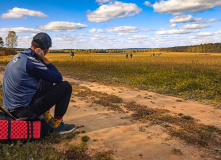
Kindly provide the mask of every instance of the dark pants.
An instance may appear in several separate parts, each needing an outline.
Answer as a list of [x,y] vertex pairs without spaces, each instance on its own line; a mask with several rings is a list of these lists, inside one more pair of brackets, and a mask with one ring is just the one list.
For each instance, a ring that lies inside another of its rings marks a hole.
[[55,105],[55,115],[61,117],[63,117],[67,110],[71,96],[72,92],[72,87],[69,82],[65,81],[62,82],[54,85],[54,87],[52,83],[41,80],[39,90],[35,95],[27,108],[23,108],[23,107],[17,109],[11,114],[13,115],[17,118],[26,118],[26,116],[29,120],[33,120],[36,119]]

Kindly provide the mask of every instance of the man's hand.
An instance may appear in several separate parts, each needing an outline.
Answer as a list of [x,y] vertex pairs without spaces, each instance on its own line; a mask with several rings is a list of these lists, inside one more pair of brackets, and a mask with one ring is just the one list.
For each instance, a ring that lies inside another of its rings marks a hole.
[[35,51],[39,60],[44,64],[47,65],[50,63],[45,56],[44,51],[42,49],[38,48],[36,48]]
[[45,56],[44,55],[44,51],[42,49],[38,48],[36,48],[35,51],[39,60],[42,60]]

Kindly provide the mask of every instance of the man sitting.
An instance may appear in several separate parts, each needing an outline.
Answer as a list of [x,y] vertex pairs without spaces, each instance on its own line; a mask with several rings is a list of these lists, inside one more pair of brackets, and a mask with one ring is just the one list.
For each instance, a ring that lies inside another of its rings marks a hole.
[[[72,92],[72,87],[69,82],[63,80],[62,76],[55,66],[49,62],[49,61],[45,56],[48,52],[50,47],[52,46],[52,42],[50,37],[48,34],[41,32],[34,36],[31,44],[31,48],[14,56],[8,64],[5,70],[3,81],[3,107],[7,109],[14,116],[19,119],[35,120],[43,114],[47,122],[51,124],[55,132],[62,134],[72,132],[75,128],[75,124],[64,124],[63,117],[67,110]],[[55,109],[54,118],[51,117],[50,110],[55,104]],[[54,86],[53,83],[57,83]]]

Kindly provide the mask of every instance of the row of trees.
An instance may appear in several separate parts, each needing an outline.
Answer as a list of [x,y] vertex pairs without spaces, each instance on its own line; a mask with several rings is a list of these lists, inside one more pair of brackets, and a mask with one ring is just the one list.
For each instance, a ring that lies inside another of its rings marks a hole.
[[[166,48],[156,48],[150,49],[146,48],[141,48],[123,49],[74,49],[73,51],[79,53],[128,53],[133,52],[131,53],[144,52],[182,52],[201,53],[221,53],[221,43],[210,43],[208,44],[204,44],[189,46],[181,46]],[[68,53],[72,51],[70,48],[65,50],[53,50],[50,52],[55,53]]]
[[161,48],[153,49],[149,49],[148,52],[183,52],[200,53],[221,53],[221,43],[209,43],[207,44],[203,44],[191,46],[180,46],[168,48]]

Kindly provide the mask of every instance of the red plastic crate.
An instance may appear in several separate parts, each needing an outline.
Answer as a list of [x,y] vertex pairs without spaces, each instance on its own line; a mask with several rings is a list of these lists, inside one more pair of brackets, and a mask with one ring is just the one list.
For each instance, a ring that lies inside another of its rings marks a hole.
[[[27,139],[29,133],[29,140],[31,137],[34,139],[38,139],[40,138],[41,126],[41,122],[39,121],[32,122],[33,124],[33,137],[32,137],[31,132],[31,122],[23,121],[11,121],[11,131],[10,138],[11,140],[22,139]],[[6,120],[0,120],[0,140],[7,140],[8,138],[8,130],[9,132],[8,126],[9,122]],[[28,122],[29,124],[29,132],[27,131],[28,129]]]

